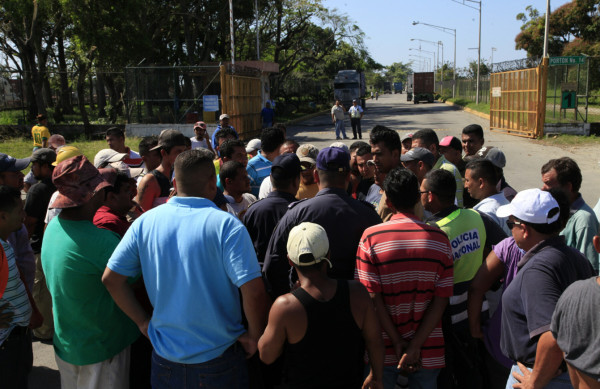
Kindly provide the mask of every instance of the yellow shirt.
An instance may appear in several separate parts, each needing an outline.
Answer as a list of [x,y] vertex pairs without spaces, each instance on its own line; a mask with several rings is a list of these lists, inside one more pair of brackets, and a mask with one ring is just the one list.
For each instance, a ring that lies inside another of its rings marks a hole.
[[318,193],[319,189],[318,184],[314,184],[307,186],[303,185],[305,184],[300,183],[300,186],[296,196],[296,198],[300,200],[308,198],[313,198]]
[[32,128],[33,146],[36,147],[43,147],[43,140],[47,140],[49,139],[51,135],[47,127],[43,126],[37,125]]

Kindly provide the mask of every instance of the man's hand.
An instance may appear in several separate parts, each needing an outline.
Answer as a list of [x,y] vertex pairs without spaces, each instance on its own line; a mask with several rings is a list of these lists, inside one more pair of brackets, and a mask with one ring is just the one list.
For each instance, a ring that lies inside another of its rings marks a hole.
[[245,332],[237,339],[245,350],[247,359],[251,358],[257,351],[258,345],[258,341],[250,336],[248,332]]
[[138,324],[138,327],[140,331],[145,337],[149,339],[148,333],[148,329],[150,318],[146,318],[139,326]]
[[533,388],[533,381],[529,378],[531,378],[531,372],[524,365],[517,361],[517,364],[522,374],[520,374],[517,372],[512,372],[512,375],[519,383],[513,385],[513,388],[520,389]]
[[417,371],[421,366],[421,352],[420,348],[417,348],[409,344],[405,352],[400,359],[398,366],[398,368],[402,369],[410,373]]
[[10,323],[15,313],[11,311],[7,311],[9,307],[10,303],[6,302],[4,305],[0,306],[0,328],[6,328],[10,327]]
[[393,344],[396,355],[399,361],[402,357],[405,352],[406,348],[408,347],[408,343],[403,339],[400,337],[398,341]]
[[372,374],[372,371],[365,380],[362,386],[362,389],[383,389],[383,382],[375,379]]

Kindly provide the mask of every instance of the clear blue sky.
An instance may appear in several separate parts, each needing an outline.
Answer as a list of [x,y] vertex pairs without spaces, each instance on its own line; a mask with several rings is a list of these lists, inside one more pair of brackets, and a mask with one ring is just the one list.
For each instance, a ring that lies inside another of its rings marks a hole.
[[[323,0],[323,4],[330,9],[336,8],[350,17],[362,30],[366,36],[365,42],[371,56],[378,62],[386,66],[394,62],[406,62],[421,59],[409,56],[410,54],[430,57],[433,63],[433,55],[408,49],[421,47],[422,50],[437,51],[437,46],[427,43],[409,40],[415,38],[436,42],[442,40],[444,47],[444,62],[453,62],[454,36],[424,25],[411,25],[415,21],[457,29],[456,60],[458,68],[467,66],[470,61],[477,60],[477,50],[468,50],[478,47],[478,10],[467,7],[451,0]],[[525,12],[525,6],[530,5],[539,10],[541,14],[545,14],[546,0],[482,0],[481,58],[489,62],[492,54],[492,46],[497,49],[493,55],[494,62],[526,58],[526,52],[522,50],[515,50],[515,37],[519,33],[522,22],[516,20],[516,15],[521,12]],[[551,2],[551,11],[570,1],[567,0],[555,0]],[[478,5],[464,0],[466,4],[477,7]]]

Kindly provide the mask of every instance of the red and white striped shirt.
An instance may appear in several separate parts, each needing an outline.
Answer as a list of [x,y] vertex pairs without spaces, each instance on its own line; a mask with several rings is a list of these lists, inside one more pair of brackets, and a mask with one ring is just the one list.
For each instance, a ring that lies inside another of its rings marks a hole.
[[[400,335],[407,341],[411,340],[420,324],[426,310],[434,296],[451,297],[453,292],[453,264],[450,244],[446,234],[438,228],[419,221],[415,215],[398,213],[393,215],[390,221],[366,229],[358,246],[355,278],[363,284],[370,293],[381,293],[388,312]],[[440,321],[423,345],[421,351],[423,368],[430,369],[445,367],[444,352],[444,341]],[[386,349],[385,365],[397,365],[398,361],[394,348],[385,331],[383,335]]]

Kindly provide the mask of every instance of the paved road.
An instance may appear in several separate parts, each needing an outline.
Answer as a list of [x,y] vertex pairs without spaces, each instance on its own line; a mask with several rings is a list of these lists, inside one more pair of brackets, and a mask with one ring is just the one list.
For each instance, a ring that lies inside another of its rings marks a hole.
[[[600,184],[600,168],[598,164],[599,155],[597,146],[587,146],[566,149],[544,145],[536,141],[489,131],[489,121],[440,103],[414,105],[407,102],[405,93],[396,95],[383,95],[376,101],[367,101],[367,107],[363,121],[363,139],[367,141],[369,130],[377,124],[385,125],[399,131],[401,135],[405,133],[427,128],[435,129],[440,137],[448,135],[460,136],[463,127],[472,123],[479,123],[485,130],[486,144],[501,148],[507,156],[507,166],[504,171],[508,181],[515,189],[520,190],[541,186],[540,171],[541,166],[550,159],[568,155],[577,161],[583,173],[582,195],[589,205],[593,206],[598,199]],[[288,128],[288,135],[301,143],[312,143],[320,149],[329,145],[335,141],[335,134],[330,115],[323,114]],[[32,389],[60,389],[59,377],[54,357],[52,346],[34,342],[34,369],[30,377]],[[352,136],[349,120],[347,120],[347,135]],[[344,140],[345,144],[350,145],[353,140]]]

